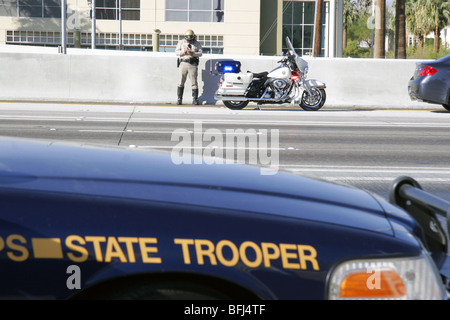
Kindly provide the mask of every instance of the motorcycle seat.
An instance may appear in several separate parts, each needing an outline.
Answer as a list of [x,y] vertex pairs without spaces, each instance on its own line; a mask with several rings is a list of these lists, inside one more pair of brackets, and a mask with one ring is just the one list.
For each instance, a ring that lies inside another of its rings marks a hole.
[[[251,73],[253,74],[253,78],[259,78],[259,79],[267,77],[268,73],[269,72],[262,72],[260,73]],[[250,72],[249,70],[248,72]]]

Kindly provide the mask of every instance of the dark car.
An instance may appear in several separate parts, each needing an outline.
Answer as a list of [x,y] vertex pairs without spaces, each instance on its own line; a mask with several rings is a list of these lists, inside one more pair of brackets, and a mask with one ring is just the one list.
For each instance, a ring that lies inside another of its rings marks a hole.
[[[259,168],[230,164],[174,165],[169,154],[47,142],[0,138],[0,298],[105,299],[137,298],[174,299],[214,298],[223,299],[448,299],[445,284],[448,278],[447,231],[436,215],[447,213],[450,204],[440,199],[431,200],[412,179],[400,179],[394,184],[391,199],[397,206],[361,190],[280,172],[274,175],[261,175]],[[409,214],[399,206],[409,209]]]
[[450,110],[450,54],[435,61],[417,63],[415,71],[413,76],[408,83],[408,89],[409,95],[412,100],[417,100],[437,104],[441,104],[445,109]]

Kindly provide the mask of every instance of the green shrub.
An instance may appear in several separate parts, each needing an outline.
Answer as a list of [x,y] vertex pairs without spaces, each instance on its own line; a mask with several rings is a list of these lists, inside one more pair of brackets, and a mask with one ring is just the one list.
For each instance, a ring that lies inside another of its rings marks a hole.
[[356,41],[352,40],[347,42],[347,46],[343,51],[343,57],[362,58],[369,58],[371,55],[370,49],[365,48],[361,48]]
[[447,48],[443,46],[441,46],[439,52],[437,53],[434,52],[434,46],[432,40],[431,42],[427,42],[425,46],[423,47],[419,47],[411,46],[407,48],[407,58],[410,59],[437,59],[446,55],[450,54],[450,48]]

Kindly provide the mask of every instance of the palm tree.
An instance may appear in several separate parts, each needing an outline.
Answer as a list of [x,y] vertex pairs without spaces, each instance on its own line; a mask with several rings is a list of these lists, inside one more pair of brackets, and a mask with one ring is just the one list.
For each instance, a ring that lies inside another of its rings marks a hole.
[[371,7],[372,3],[373,0],[354,0],[356,3],[356,8],[358,15],[358,16],[362,16],[367,13],[367,10]]
[[374,51],[374,58],[385,58],[385,26],[386,4],[386,0],[377,0],[376,5],[376,15],[375,28]]
[[450,12],[450,2],[443,0],[429,0],[427,1],[430,6],[430,12],[431,16],[432,24],[431,23],[432,32],[434,32],[434,52],[438,54],[440,47],[440,34],[441,30],[445,28],[449,20]]
[[[395,9],[396,9],[395,14],[395,58],[400,59],[406,59],[406,29],[405,6],[405,0],[396,0]],[[414,2],[413,0],[409,1]]]
[[425,36],[430,33],[434,33],[434,52],[438,54],[440,45],[440,31],[447,26],[450,15],[450,3],[445,0],[411,0],[410,4],[407,7],[407,15],[408,27],[411,33],[413,33],[419,40],[419,47],[423,47]]
[[344,0],[343,17],[343,48],[344,50],[347,46],[347,38],[348,30],[349,26],[356,22],[359,18],[359,14],[357,8],[357,6],[355,2],[351,0]]
[[406,15],[406,22],[409,32],[413,35],[415,39],[418,39],[418,46],[423,48],[424,42],[425,30],[422,30],[420,21],[424,21],[419,17],[420,8],[422,4],[417,0],[411,0],[406,3],[405,11]]

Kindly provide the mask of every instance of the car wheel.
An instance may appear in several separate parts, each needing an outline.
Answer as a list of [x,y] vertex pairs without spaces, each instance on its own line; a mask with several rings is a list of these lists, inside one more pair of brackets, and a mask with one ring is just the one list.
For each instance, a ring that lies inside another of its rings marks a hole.
[[106,287],[101,290],[86,296],[80,298],[82,299],[105,300],[229,300],[232,298],[224,293],[209,286],[199,283],[182,280],[169,281],[171,280],[158,281],[152,280],[142,280],[137,282],[132,281],[126,284],[115,285],[112,287]]

